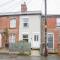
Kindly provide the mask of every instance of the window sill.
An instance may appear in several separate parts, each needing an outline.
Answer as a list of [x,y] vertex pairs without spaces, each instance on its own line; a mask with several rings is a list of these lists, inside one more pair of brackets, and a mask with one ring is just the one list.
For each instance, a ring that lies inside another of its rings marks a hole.
[[60,29],[60,27],[55,27],[58,29]]
[[16,29],[16,27],[14,28],[8,28],[11,29]]

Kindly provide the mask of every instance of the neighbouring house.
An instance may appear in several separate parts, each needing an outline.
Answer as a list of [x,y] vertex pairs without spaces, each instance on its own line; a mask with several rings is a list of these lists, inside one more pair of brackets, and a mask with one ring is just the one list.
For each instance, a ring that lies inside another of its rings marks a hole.
[[[9,43],[14,43],[18,42],[22,40],[24,40],[31,44],[31,48],[38,49],[36,48],[40,48],[41,40],[41,12],[39,11],[27,11],[27,7],[25,1],[24,4],[21,4],[21,12],[10,12],[4,13],[0,13],[0,48],[4,48],[9,47]],[[8,37],[9,38],[5,39],[7,37],[4,37],[4,33],[7,34],[8,32]],[[5,32],[7,29],[7,33]]]
[[[47,46],[48,52],[56,52],[60,51],[59,47],[60,49],[60,15],[47,15]],[[42,30],[43,31],[44,31],[44,27],[45,27],[44,23],[45,21],[43,15],[42,18],[42,24],[43,22],[42,27],[43,25]],[[44,33],[42,32],[42,36],[43,34],[42,39],[42,41],[43,43],[45,39],[43,37],[44,37]]]
[[[18,36],[19,32],[19,16],[18,16],[13,13],[12,14],[8,13],[10,14],[6,13],[4,14],[0,14],[0,48],[7,47],[9,46],[9,41],[7,40],[10,39],[10,42],[16,42],[19,40],[19,34]],[[6,37],[5,36],[7,33],[4,35],[4,34],[6,30],[7,30],[9,37],[8,35],[8,39],[5,39]],[[12,41],[12,40],[13,40],[14,41]]]

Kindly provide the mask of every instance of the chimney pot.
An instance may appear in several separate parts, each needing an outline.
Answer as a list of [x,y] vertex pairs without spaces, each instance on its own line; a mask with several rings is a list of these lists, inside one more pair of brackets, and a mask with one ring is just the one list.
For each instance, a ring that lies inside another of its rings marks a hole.
[[27,6],[25,1],[22,5],[21,3],[21,12],[26,12],[27,10]]

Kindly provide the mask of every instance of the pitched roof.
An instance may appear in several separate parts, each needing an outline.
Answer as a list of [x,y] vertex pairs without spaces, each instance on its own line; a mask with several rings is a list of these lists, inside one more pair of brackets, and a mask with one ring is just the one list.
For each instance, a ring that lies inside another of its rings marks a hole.
[[[60,17],[60,14],[47,14],[47,17]],[[42,17],[45,17],[45,15],[42,15]]]
[[29,11],[25,12],[10,12],[0,13],[0,16],[11,16],[22,15],[41,15],[41,11]]

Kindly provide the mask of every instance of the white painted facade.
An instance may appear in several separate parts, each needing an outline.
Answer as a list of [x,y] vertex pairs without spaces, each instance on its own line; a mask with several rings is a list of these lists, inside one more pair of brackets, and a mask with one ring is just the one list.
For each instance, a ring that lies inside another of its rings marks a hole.
[[[28,34],[28,43],[32,44],[31,45],[31,48],[40,48],[41,38],[41,15],[37,15],[39,14],[35,15],[31,14],[33,15],[21,15],[19,19],[19,40],[23,40],[23,34]],[[24,22],[23,18],[28,18],[28,27],[23,27],[23,20]],[[37,39],[39,40],[37,41],[34,40],[34,37],[34,35],[38,35],[38,37],[36,38],[35,39]]]

